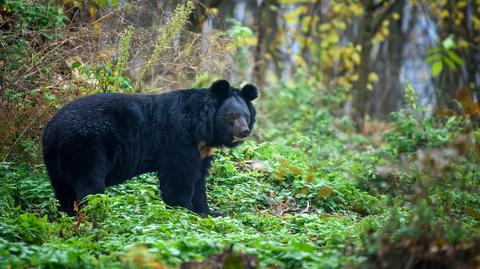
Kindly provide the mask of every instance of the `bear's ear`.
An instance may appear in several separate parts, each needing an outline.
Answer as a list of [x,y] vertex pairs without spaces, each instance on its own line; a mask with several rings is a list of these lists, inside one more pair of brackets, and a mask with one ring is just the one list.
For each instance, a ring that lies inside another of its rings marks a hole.
[[210,89],[215,96],[219,98],[226,98],[228,95],[230,88],[230,83],[226,80],[218,80],[214,82],[213,82],[209,89]]
[[258,96],[258,90],[254,85],[250,84],[246,84],[246,85],[242,87],[241,91],[241,95],[246,99],[250,101],[251,101],[255,100]]

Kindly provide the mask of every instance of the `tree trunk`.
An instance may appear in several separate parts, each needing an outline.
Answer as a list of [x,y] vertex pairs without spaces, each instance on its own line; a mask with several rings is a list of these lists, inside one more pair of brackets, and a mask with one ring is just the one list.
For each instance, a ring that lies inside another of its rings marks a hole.
[[388,37],[382,45],[380,52],[376,58],[376,62],[377,66],[376,71],[380,78],[379,83],[375,85],[374,89],[371,115],[376,119],[383,120],[387,120],[391,112],[396,111],[402,106],[404,93],[403,88],[400,82],[400,72],[402,63],[403,49],[407,41],[408,35],[411,29],[407,29],[405,33],[402,28],[404,17],[404,8],[406,4],[406,0],[401,0],[401,2],[394,10],[400,15],[400,19],[390,22],[389,32],[390,32]]
[[368,97],[370,93],[368,90],[368,78],[371,68],[370,68],[372,45],[371,40],[381,27],[383,21],[395,11],[395,8],[404,0],[394,0],[388,3],[383,1],[377,3],[373,0],[362,0],[361,3],[363,7],[363,14],[359,23],[359,30],[357,38],[357,42],[361,47],[360,55],[361,57],[361,61],[358,70],[359,79],[354,86],[352,96],[352,108],[350,117],[354,122],[358,130],[361,131],[364,125],[364,119],[367,111],[368,103]]
[[364,0],[362,3],[364,8],[364,12],[359,24],[359,33],[358,43],[361,47],[361,53],[360,51],[361,60],[358,72],[359,78],[357,82],[354,86],[352,97],[352,105],[351,118],[360,132],[363,129],[365,113],[366,115],[368,89],[367,89],[370,60],[370,55],[372,46],[371,41],[372,35],[371,31],[372,26],[370,22],[373,15],[373,0]]

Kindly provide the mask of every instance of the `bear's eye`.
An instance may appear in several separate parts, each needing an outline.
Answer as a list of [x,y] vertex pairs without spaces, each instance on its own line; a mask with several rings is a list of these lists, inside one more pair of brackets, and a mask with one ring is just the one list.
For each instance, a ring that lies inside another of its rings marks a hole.
[[232,120],[236,118],[236,113],[234,112],[228,112],[225,117],[228,119],[231,119]]

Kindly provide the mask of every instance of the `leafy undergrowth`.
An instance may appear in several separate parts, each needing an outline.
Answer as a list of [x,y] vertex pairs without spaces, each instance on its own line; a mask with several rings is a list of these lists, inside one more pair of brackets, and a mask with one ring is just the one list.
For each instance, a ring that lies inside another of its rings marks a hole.
[[[68,217],[58,211],[44,167],[2,162],[0,166],[0,267],[23,268],[39,267],[48,268],[66,267],[71,268],[175,268],[187,261],[198,261],[210,256],[213,261],[230,257],[244,257],[227,254],[212,255],[232,246],[235,253],[241,252],[256,255],[260,268],[343,268],[347,267],[388,268],[405,265],[417,266],[430,265],[445,268],[461,268],[478,266],[477,254],[480,231],[479,166],[480,130],[472,128],[469,120],[459,117],[423,117],[412,96],[408,108],[397,113],[391,128],[382,135],[383,139],[374,143],[369,138],[354,132],[348,120],[334,118],[328,110],[320,109],[322,102],[330,102],[327,95],[311,95],[315,87],[306,80],[300,80],[294,85],[280,85],[281,91],[276,98],[263,103],[260,110],[270,111],[265,118],[260,117],[256,135],[262,142],[248,141],[237,148],[217,151],[208,182],[208,197],[212,209],[227,214],[225,218],[202,218],[181,208],[169,208],[159,198],[158,181],[153,174],[143,175],[107,190],[107,194],[91,196],[80,217]],[[287,119],[281,110],[267,110],[271,107],[292,107]]]
[[[237,148],[217,153],[208,186],[209,199],[213,208],[229,216],[225,218],[201,218],[180,208],[168,208],[158,197],[158,179],[149,174],[135,178],[122,185],[110,188],[107,194],[90,197],[87,205],[83,210],[85,219],[71,218],[57,212],[47,176],[41,167],[32,170],[27,167],[9,167],[4,163],[2,172],[6,182],[2,186],[0,244],[1,266],[28,267],[40,265],[48,267],[62,266],[73,267],[116,267],[133,266],[138,259],[145,265],[163,264],[169,266],[177,266],[183,261],[201,259],[234,243],[234,249],[258,255],[261,267],[272,265],[284,268],[295,268],[315,266],[334,267],[361,261],[361,257],[343,255],[347,245],[355,243],[364,226],[376,225],[382,217],[382,210],[378,199],[359,189],[352,179],[350,156],[346,153],[327,154],[328,146],[315,153],[325,158],[313,160],[301,147],[312,141],[299,141],[300,145],[289,147],[272,143],[255,143],[250,141]],[[327,145],[341,147],[341,142],[330,139]]]

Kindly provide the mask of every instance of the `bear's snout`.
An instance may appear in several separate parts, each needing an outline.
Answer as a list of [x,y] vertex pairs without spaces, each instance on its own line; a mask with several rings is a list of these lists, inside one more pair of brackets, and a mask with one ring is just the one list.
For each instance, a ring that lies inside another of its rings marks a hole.
[[244,138],[248,136],[249,134],[249,130],[247,129],[245,130],[244,130],[239,133],[239,137]]
[[250,131],[246,120],[242,117],[238,118],[239,119],[234,120],[234,142],[237,142],[242,141],[249,135]]

